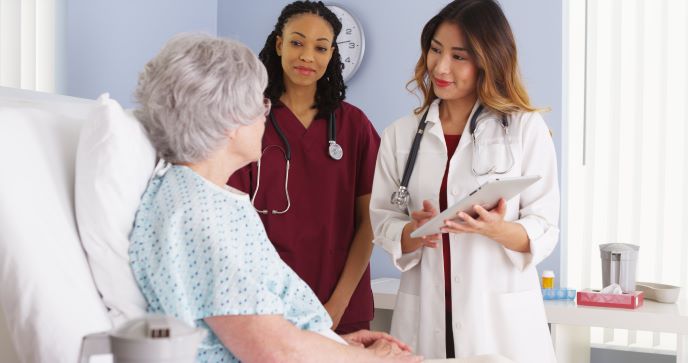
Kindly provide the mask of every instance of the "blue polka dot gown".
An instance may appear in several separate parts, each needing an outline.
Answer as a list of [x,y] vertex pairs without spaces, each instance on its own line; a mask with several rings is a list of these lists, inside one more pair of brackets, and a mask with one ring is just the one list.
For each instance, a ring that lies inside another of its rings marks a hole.
[[199,349],[197,362],[238,362],[237,358],[227,350],[204,322],[204,318],[214,316],[279,314],[299,328],[316,332],[328,329],[333,322],[310,288],[283,262],[268,239],[260,219],[246,194],[215,185],[185,166],[171,166],[163,175],[154,177],[143,195],[130,237],[129,257],[135,278],[148,303],[148,312],[173,316],[195,326],[204,328],[209,333]]

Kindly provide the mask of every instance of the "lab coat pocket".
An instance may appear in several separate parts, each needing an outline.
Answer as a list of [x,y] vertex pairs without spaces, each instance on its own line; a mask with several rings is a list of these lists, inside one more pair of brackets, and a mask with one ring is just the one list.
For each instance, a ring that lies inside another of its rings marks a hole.
[[411,347],[412,351],[417,351],[418,345],[418,335],[420,316],[420,299],[418,295],[406,293],[399,291],[397,297],[392,319],[391,330],[390,334],[397,338]]
[[534,289],[519,292],[499,294],[495,296],[494,305],[494,323],[495,339],[499,353],[519,363],[541,362],[543,363],[556,362],[552,343],[547,324],[543,301],[539,290]]

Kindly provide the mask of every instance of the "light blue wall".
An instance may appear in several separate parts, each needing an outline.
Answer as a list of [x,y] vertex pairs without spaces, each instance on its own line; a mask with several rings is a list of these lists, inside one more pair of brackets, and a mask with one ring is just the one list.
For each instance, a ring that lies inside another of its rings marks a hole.
[[[289,1],[205,0],[123,0],[117,1],[95,0],[66,0],[66,65],[65,94],[92,99],[106,91],[126,107],[133,106],[131,94],[135,87],[138,73],[171,35],[187,31],[203,31],[240,40],[257,52],[261,49],[281,9]],[[340,4],[357,14],[366,32],[366,55],[358,73],[349,83],[348,100],[365,111],[379,131],[418,105],[418,99],[406,91],[405,87],[419,54],[419,35],[424,23],[446,4],[448,0],[403,1],[388,0],[339,0]],[[501,0],[513,28],[519,48],[522,73],[535,105],[553,109],[544,116],[553,132],[557,153],[561,156],[562,35],[562,1],[540,0]],[[386,253],[376,248],[371,261],[373,277],[398,276]],[[549,259],[542,263],[540,268],[553,269],[560,277],[559,246]]]
[[171,36],[180,32],[201,31],[215,35],[217,31],[217,0],[145,0],[141,1],[129,0],[124,1],[96,0],[65,0],[67,5],[66,16],[66,66],[65,93],[72,96],[94,98],[105,91],[127,108],[133,105],[131,94],[136,85],[138,74],[149,59],[153,57],[162,46]]
[[[340,0],[339,3],[358,15],[366,34],[366,47],[365,56],[358,72],[348,84],[348,101],[360,107],[369,117],[379,131],[418,105],[418,99],[405,90],[405,84],[411,78],[414,65],[419,56],[419,39],[423,24],[446,4],[448,0],[403,1],[389,0]],[[501,0],[503,7],[510,21],[518,43],[522,73],[535,106],[550,107],[552,111],[544,115],[554,134],[558,155],[560,155],[562,88],[562,1],[540,0]],[[243,0],[232,1],[220,0],[218,4],[218,35],[232,37],[245,43],[257,52],[263,47],[267,35],[272,29],[282,7],[291,1],[260,2]],[[371,262],[373,277],[399,277],[399,272],[392,266],[387,253],[376,247]],[[559,277],[559,248],[550,258],[541,264],[540,268],[553,269]]]

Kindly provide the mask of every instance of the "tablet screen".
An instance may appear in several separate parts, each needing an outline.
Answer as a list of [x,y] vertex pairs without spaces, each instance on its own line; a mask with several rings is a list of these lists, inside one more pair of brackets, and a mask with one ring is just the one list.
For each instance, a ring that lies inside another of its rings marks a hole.
[[440,230],[443,226],[445,220],[455,218],[458,213],[462,211],[474,217],[478,216],[472,207],[475,205],[480,205],[489,210],[496,206],[501,197],[508,201],[539,180],[541,176],[520,176],[518,177],[510,177],[500,178],[488,181],[472,192],[467,196],[445,210],[411,233],[410,237],[415,238],[427,235],[440,233]]

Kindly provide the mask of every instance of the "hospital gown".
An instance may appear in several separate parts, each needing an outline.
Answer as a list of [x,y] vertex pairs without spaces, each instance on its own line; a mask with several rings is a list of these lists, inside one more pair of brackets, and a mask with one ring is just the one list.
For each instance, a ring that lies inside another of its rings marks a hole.
[[246,194],[217,186],[185,166],[171,166],[163,175],[154,177],[143,195],[130,238],[129,254],[134,275],[140,288],[148,303],[148,312],[173,316],[190,324],[207,329],[208,335],[199,349],[197,362],[238,362],[237,358],[229,352],[203,321],[206,317],[226,315],[250,315],[279,314],[300,329],[321,332],[329,328],[333,322],[310,288],[282,261],[267,237],[261,222]]

